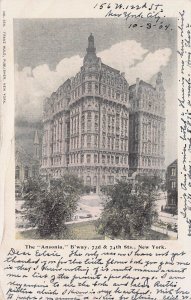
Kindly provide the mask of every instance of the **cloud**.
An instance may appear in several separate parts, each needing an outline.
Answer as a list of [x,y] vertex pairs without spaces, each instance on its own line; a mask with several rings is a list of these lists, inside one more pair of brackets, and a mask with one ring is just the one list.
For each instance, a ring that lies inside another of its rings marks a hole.
[[135,64],[135,62],[143,59],[144,55],[148,53],[148,50],[143,48],[142,45],[134,40],[128,40],[112,45],[110,48],[103,51],[97,54],[99,55],[104,63],[109,65],[121,71],[130,70],[131,66]]
[[131,81],[135,81],[136,77],[139,77],[145,81],[150,81],[151,77],[160,71],[162,66],[163,67],[166,66],[168,63],[172,52],[171,49],[167,48],[163,48],[165,49],[159,49],[152,53],[148,53],[145,57],[144,60],[139,63],[130,69],[131,73]]
[[15,110],[16,114],[16,118],[23,119],[27,119],[32,121],[39,120],[42,115],[42,109],[43,99],[51,95],[51,93],[57,89],[64,81],[79,71],[79,69],[82,63],[82,59],[78,56],[74,56],[70,58],[65,58],[58,63],[54,71],[50,70],[49,66],[45,64],[38,66],[33,69],[26,67],[19,71],[17,64],[15,70],[15,77],[16,99],[16,108]]
[[[43,99],[49,96],[54,91],[68,78],[73,77],[80,69],[83,59],[78,55],[69,58],[65,58],[58,63],[55,70],[51,70],[47,64],[40,65],[31,70],[31,67],[26,67],[19,71],[16,65],[15,72],[16,104],[16,115],[19,119],[38,120],[41,118],[42,112],[42,107]],[[129,84],[135,83],[136,77],[139,77],[148,82],[160,69],[168,64],[171,54],[171,49],[167,48],[159,49],[154,52],[149,52],[149,50],[144,48],[141,44],[134,40],[128,40],[112,45],[109,49],[96,53],[106,65],[107,64],[125,73]]]

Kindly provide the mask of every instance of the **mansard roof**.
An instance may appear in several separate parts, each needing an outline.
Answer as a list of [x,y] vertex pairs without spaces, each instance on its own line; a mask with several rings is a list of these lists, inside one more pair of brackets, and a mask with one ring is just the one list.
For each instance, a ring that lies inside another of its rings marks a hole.
[[120,74],[120,71],[110,66],[103,63],[101,63],[101,66],[105,68],[110,70],[112,72],[116,72],[114,73]]
[[[149,83],[146,82],[142,80],[140,80],[139,83],[139,85],[148,87],[154,90],[156,90],[155,87],[154,87]],[[131,84],[129,88],[132,89],[137,85],[135,84],[132,85]]]
[[177,165],[178,161],[176,158],[172,163],[167,166],[167,168],[171,167],[175,165]]

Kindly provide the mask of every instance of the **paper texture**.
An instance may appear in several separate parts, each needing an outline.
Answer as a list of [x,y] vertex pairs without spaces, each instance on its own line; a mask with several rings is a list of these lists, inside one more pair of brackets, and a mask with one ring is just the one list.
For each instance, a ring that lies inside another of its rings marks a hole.
[[1,202],[1,299],[58,299],[169,299],[191,299],[190,276],[191,250],[190,246],[191,226],[191,162],[190,158],[191,144],[191,109],[190,78],[191,56],[191,1],[158,2],[130,1],[115,2],[81,1],[2,1],[1,4],[1,150],[1,178],[0,182]]

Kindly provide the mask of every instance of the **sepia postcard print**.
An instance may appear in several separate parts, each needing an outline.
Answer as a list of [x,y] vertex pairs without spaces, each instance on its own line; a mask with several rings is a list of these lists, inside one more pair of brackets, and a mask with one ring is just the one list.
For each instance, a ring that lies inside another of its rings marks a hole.
[[163,0],[158,3],[150,1],[97,2],[82,0],[80,10],[77,1],[31,1],[23,0],[16,3],[4,1],[2,6],[1,39],[1,76],[2,80],[1,99],[1,164],[2,172],[1,183],[2,207],[1,252],[1,281],[2,299],[37,299],[41,300],[76,299],[83,300],[102,299],[137,299],[174,300],[191,299],[190,279],[191,193],[190,169],[191,131],[190,87],[191,45],[190,1],[175,1],[172,5]]
[[[168,19],[169,30],[158,31],[154,25],[148,32],[142,27],[136,30],[127,29],[131,22],[115,19],[82,19],[15,19],[13,24],[14,28],[15,80],[15,189],[17,238],[64,238],[73,239],[137,239],[177,239],[178,221],[177,122],[177,110],[175,105],[177,97],[177,26],[175,17]],[[140,24],[147,26],[149,19],[143,19]],[[71,194],[65,197],[61,196],[66,190]],[[154,44],[152,40],[157,32],[158,38]]]

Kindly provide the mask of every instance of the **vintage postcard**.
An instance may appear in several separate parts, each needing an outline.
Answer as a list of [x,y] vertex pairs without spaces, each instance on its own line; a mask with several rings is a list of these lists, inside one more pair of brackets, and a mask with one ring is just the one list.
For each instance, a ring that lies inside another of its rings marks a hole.
[[191,144],[191,95],[190,91],[191,43],[191,1],[177,1],[170,4],[164,0],[157,3],[150,1],[123,1],[119,2],[77,1],[33,1],[21,0],[17,2],[4,1],[1,10],[1,63],[2,67],[1,110],[1,166],[2,172],[1,183],[2,206],[1,279],[2,299],[38,299],[42,300],[65,299],[115,299],[139,299],[174,300],[191,299],[190,278],[191,265],[190,247],[191,225],[191,162],[190,158]]
[[[61,227],[64,220],[72,230],[67,238],[72,239],[72,231],[78,231],[74,239],[103,239],[107,236],[112,238],[127,239],[164,239],[177,238],[178,228],[178,186],[177,109],[176,105],[177,93],[177,22],[176,18],[161,19],[164,29],[159,31],[157,21],[147,32],[148,18],[139,21],[138,29],[131,29],[131,22],[118,19],[80,19],[18,19],[14,20],[15,93],[15,180],[17,237],[40,238],[38,231],[39,221],[47,231],[45,238],[49,238],[58,228],[50,222],[60,222],[59,234],[64,237]],[[61,182],[71,185],[73,192],[78,192],[74,189],[79,183],[79,177],[82,185],[77,206],[72,203],[76,198],[68,202],[69,207],[64,207],[65,199],[55,198],[56,184],[62,194]],[[47,193],[51,202],[45,217],[42,213],[43,197],[37,202],[35,188],[40,192],[41,188],[50,189]],[[58,220],[54,215],[58,213],[63,216]],[[152,44],[153,37],[157,35],[158,39]],[[65,183],[65,176],[71,179]],[[119,219],[123,220],[123,224],[118,223]],[[144,233],[144,227],[150,230]],[[40,177],[46,186],[40,182]],[[49,223],[50,233],[47,227]]]

